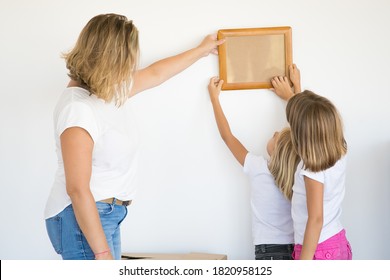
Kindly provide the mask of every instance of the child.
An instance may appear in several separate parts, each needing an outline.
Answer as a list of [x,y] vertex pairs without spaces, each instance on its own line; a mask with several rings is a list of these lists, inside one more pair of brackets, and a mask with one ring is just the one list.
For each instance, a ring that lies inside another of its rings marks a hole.
[[223,81],[213,76],[210,81],[208,88],[218,128],[222,138],[232,153],[238,161],[244,168],[244,172],[249,175],[251,182],[252,233],[255,247],[255,256],[257,260],[266,259],[291,260],[294,240],[293,237],[293,225],[291,215],[291,200],[294,175],[299,159],[293,148],[289,128],[285,128],[280,132],[276,132],[267,144],[267,151],[270,156],[269,162],[263,156],[257,156],[249,152],[231,132],[230,127],[221,107],[219,100],[219,95]]
[[307,90],[298,94],[293,93],[286,77],[276,77],[271,80],[276,94],[288,102],[286,109],[287,119],[291,127],[292,142],[301,159],[296,172],[293,189],[292,208],[292,216],[294,223],[294,231],[295,245],[293,259],[340,260],[352,260],[351,248],[340,220],[341,206],[345,191],[345,179],[347,146],[344,138],[341,118],[335,106],[327,99]]

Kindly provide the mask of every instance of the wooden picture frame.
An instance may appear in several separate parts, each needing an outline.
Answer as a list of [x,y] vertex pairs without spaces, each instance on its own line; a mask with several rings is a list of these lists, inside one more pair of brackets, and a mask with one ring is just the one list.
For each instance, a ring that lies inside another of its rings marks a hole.
[[288,68],[292,63],[292,29],[288,26],[280,27],[256,28],[234,29],[222,29],[218,31],[218,39],[226,39],[225,43],[219,46],[219,77],[225,81],[221,89],[225,90],[254,89],[261,89],[272,88],[271,78],[275,76],[288,76]]

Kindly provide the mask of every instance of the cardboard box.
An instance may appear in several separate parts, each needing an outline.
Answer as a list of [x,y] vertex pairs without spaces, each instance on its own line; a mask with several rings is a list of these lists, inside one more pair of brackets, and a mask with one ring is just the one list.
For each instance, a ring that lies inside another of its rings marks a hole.
[[193,253],[179,254],[156,253],[122,253],[122,260],[227,260],[227,255],[221,254],[217,254],[199,253],[191,252]]

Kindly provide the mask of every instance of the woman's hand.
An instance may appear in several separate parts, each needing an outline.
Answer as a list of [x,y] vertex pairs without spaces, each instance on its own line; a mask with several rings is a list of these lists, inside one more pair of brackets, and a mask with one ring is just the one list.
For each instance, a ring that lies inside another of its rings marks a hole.
[[207,56],[211,53],[216,54],[218,54],[218,46],[224,43],[225,41],[225,39],[217,40],[217,36],[216,34],[213,34],[206,36],[199,46],[197,47],[202,50],[203,56]]

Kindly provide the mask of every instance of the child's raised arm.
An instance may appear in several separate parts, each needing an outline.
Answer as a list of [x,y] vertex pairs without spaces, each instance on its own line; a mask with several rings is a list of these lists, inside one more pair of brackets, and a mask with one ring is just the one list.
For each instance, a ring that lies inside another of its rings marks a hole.
[[228,122],[225,116],[223,111],[219,100],[219,96],[223,82],[223,80],[220,80],[216,77],[211,78],[208,86],[208,90],[210,95],[210,99],[212,103],[214,114],[220,134],[225,143],[228,147],[232,153],[242,166],[243,164],[244,166],[245,158],[248,152],[246,148],[242,144],[232,133]]

